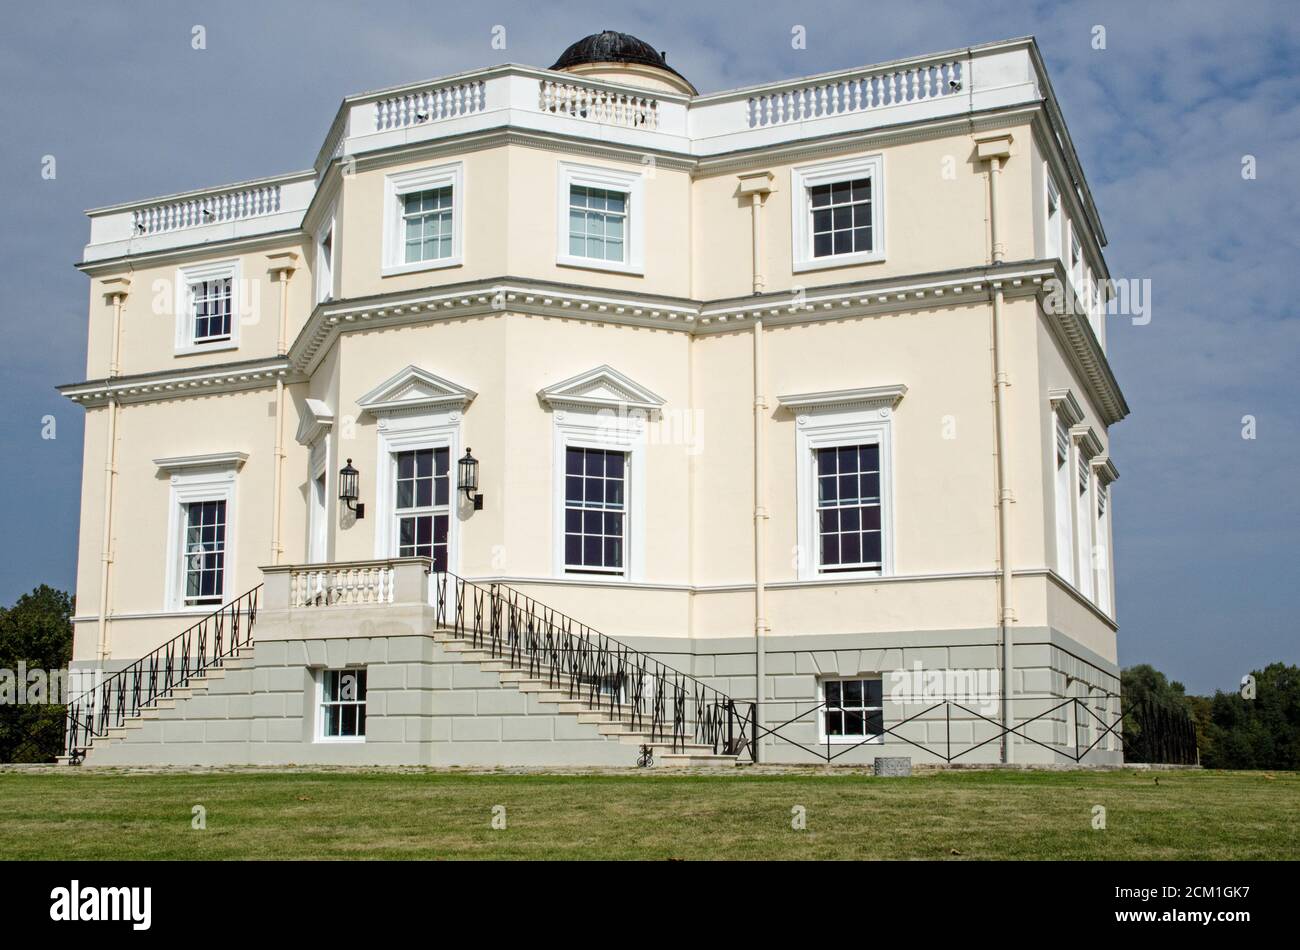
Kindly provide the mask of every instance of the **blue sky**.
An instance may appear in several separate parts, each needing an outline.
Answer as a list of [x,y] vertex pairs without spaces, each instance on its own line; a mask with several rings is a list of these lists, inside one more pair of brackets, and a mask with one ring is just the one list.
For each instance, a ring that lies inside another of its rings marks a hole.
[[[44,582],[70,589],[75,575],[82,413],[52,390],[84,376],[87,280],[72,268],[88,235],[85,208],[308,167],[343,95],[499,62],[547,66],[570,41],[603,28],[625,30],[669,51],[669,60],[704,92],[1030,34],[1037,36],[1110,239],[1106,257],[1114,276],[1152,280],[1152,320],[1144,327],[1111,317],[1109,355],[1134,414],[1112,430],[1112,453],[1123,475],[1114,492],[1121,663],[1150,662],[1200,693],[1235,684],[1243,673],[1273,660],[1297,663],[1300,608],[1300,434],[1297,417],[1300,322],[1288,286],[1300,261],[1300,22],[1293,2],[1209,2],[690,3],[352,3],[330,2],[121,3],[100,1],[10,7],[0,32],[0,193],[0,319],[5,330],[0,426],[8,542],[0,546],[0,603]],[[191,49],[191,29],[206,27],[207,50]],[[1244,415],[1256,417],[1257,439],[1241,438]],[[794,26],[806,28],[807,49],[791,48]],[[56,179],[40,177],[45,155],[56,157]],[[506,27],[506,50],[490,47],[496,25]],[[1255,156],[1257,178],[1242,179],[1244,155]],[[57,438],[41,438],[46,415],[56,417]],[[1092,45],[1096,26],[1105,27],[1105,50]]]

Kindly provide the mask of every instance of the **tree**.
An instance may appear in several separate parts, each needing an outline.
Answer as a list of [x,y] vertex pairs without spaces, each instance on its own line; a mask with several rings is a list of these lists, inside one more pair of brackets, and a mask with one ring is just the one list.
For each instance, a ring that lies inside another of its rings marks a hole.
[[1229,692],[1217,691],[1209,703],[1209,715],[1205,731],[1208,747],[1202,756],[1206,767],[1232,769],[1300,769],[1300,668],[1278,662],[1253,672],[1254,698],[1245,698],[1240,691]]
[[[47,675],[66,671],[72,655],[72,617],[75,599],[67,593],[42,584],[29,594],[24,594],[9,608],[0,607],[0,671],[6,672],[11,686],[15,684],[21,664],[27,671],[40,670]],[[18,704],[14,695],[0,705],[0,761],[50,761],[62,751],[65,713],[63,705],[43,704]]]

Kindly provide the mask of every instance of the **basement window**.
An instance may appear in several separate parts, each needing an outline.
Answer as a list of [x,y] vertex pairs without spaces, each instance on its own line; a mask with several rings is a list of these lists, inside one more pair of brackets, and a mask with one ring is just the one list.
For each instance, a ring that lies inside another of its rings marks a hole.
[[866,741],[881,741],[883,737],[883,702],[881,677],[875,676],[859,678],[828,678],[821,681],[821,700],[823,704],[821,723],[821,741],[835,743],[858,743]]
[[318,679],[319,693],[319,722],[318,737],[320,741],[364,741],[366,728],[367,670],[362,667],[322,670]]

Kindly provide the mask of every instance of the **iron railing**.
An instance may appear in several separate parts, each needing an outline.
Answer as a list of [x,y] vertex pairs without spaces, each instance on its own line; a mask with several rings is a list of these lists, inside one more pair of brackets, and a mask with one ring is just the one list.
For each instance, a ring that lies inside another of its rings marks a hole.
[[210,668],[222,666],[226,659],[251,642],[262,584],[206,616],[166,643],[122,670],[110,675],[69,702],[67,712],[66,753],[75,761],[79,761],[95,739],[105,736],[110,728],[119,727],[127,720],[201,676]]
[[[879,730],[854,742],[824,734],[821,743],[813,746],[784,735],[781,731],[811,716],[820,719],[824,710],[836,710],[861,716],[861,712],[825,701],[804,709],[785,721],[770,727],[757,723],[752,707],[749,716],[754,742],[769,737],[799,748],[828,763],[866,745],[875,745],[888,740],[897,741],[931,754],[949,764],[991,744],[1014,736],[1079,763],[1109,735],[1123,748],[1120,732],[1122,716],[1108,723],[1081,698],[1068,698],[1037,714],[1008,726],[962,703],[943,699],[889,726],[881,717]],[[1021,730],[1036,722],[1046,720],[1055,713],[1064,713],[1067,708],[1073,712],[1075,738],[1073,747],[1045,743]],[[953,724],[955,711],[961,723],[987,724],[993,733],[980,741],[975,741],[974,733],[969,741],[957,740],[958,751],[954,751]],[[917,722],[923,727],[939,721],[945,725],[942,743],[915,739],[904,734],[903,728]],[[1080,730],[1086,730],[1085,737],[1097,729],[1096,736],[1086,743],[1080,737]],[[943,718],[937,719],[941,709]]]
[[1185,709],[1172,705],[1165,705],[1149,700],[1141,700],[1125,707],[1123,737],[1126,762],[1199,765],[1199,755],[1195,722]]
[[483,650],[570,696],[627,723],[634,732],[645,732],[653,743],[669,743],[674,751],[683,751],[686,743],[709,746],[715,754],[740,754],[748,749],[748,731],[739,723],[736,703],[727,695],[691,676],[605,635],[515,589],[499,583],[476,584],[448,572],[439,572],[434,578],[437,625]]

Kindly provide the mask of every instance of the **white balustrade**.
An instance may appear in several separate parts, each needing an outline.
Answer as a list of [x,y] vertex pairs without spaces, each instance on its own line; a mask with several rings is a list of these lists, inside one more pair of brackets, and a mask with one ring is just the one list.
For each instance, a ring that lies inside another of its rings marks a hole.
[[379,100],[374,103],[376,131],[384,131],[469,115],[484,110],[486,102],[486,84],[482,79],[435,86]]
[[290,608],[379,605],[393,603],[394,590],[394,566],[389,563],[360,563],[301,567],[291,569],[289,583]]
[[615,89],[542,79],[539,83],[539,107],[541,112],[630,128],[657,130],[659,126],[659,102],[656,98]]
[[143,207],[132,211],[132,224],[135,235],[146,235],[273,214],[281,210],[281,185],[270,184]]
[[828,81],[766,91],[748,98],[748,126],[753,129],[825,117],[862,112],[885,106],[942,98],[960,92],[963,82],[962,61],[953,60],[913,66],[889,71],[861,73]]

